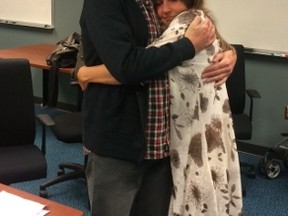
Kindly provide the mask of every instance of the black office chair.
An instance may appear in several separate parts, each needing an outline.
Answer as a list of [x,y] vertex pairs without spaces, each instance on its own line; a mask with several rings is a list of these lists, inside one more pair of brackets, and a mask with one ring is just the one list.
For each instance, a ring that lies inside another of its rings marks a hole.
[[[59,114],[59,115],[53,118],[46,114],[39,115],[42,120],[46,124],[42,124],[42,130],[45,135],[46,127],[50,127],[52,132],[57,139],[65,143],[82,143],[82,122],[81,111],[78,112],[68,112],[63,114]],[[41,184],[40,189],[39,195],[42,197],[47,197],[48,195],[46,188],[53,185],[69,180],[80,178],[85,178],[85,167],[87,159],[85,155],[84,159],[84,163],[80,164],[71,162],[64,162],[59,164],[58,167],[59,169],[57,173],[57,177]]]
[[6,184],[38,179],[46,177],[47,171],[47,166],[45,156],[45,143],[42,143],[41,150],[35,144],[35,118],[34,101],[32,83],[30,64],[28,60],[24,59],[0,59],[0,96],[1,100],[0,111],[0,120],[1,124],[0,129],[0,182]]
[[[77,112],[68,112],[57,116],[52,119],[51,117],[45,114],[41,115],[42,122],[46,122],[42,125],[42,130],[44,135],[45,133],[46,127],[50,127],[53,133],[57,139],[65,143],[82,143],[82,119],[80,110],[81,108],[82,99],[83,95],[79,85],[73,80],[70,85],[76,86],[78,91],[77,101],[77,105],[78,109]],[[46,188],[53,185],[69,180],[80,178],[85,178],[85,168],[87,161],[87,156],[84,156],[84,163],[82,164],[67,162],[61,163],[57,166],[59,168],[57,177],[46,182],[40,185],[40,190],[39,195],[42,197],[47,197],[48,195]],[[83,66],[82,57],[82,49],[80,49],[77,58],[77,63],[75,69],[77,71],[82,64]],[[65,170],[69,170],[69,172],[65,172]]]
[[[253,99],[261,97],[259,93],[255,90],[246,90],[245,66],[245,62],[244,49],[243,45],[239,44],[234,44],[233,46],[237,52],[237,61],[232,74],[231,74],[226,83],[228,93],[229,97],[231,111],[232,113],[233,123],[238,150],[245,152],[242,145],[244,143],[252,138],[252,126],[253,104]],[[242,162],[240,164],[242,171],[244,168],[248,169],[248,176],[252,178],[256,178],[256,173],[254,165]],[[250,100],[249,114],[244,113],[246,102],[246,93]]]
[[[68,112],[57,116],[52,119],[49,115],[42,115],[41,118],[45,124],[42,124],[42,129],[44,135],[45,133],[46,127],[50,127],[53,133],[57,139],[65,143],[82,143],[82,126],[81,107],[83,95],[79,85],[75,79],[75,74],[78,70],[83,64],[83,52],[81,43],[80,41],[79,53],[78,51],[76,64],[71,77],[71,85],[77,87],[77,94],[78,92],[77,101],[77,112]],[[57,166],[59,168],[57,177],[44,183],[40,185],[40,191],[39,193],[41,197],[47,197],[48,195],[46,188],[53,185],[69,180],[80,178],[86,178],[85,173],[85,168],[87,161],[87,156],[84,156],[84,164],[72,163],[61,163]],[[65,173],[65,170],[70,170],[69,172]]]

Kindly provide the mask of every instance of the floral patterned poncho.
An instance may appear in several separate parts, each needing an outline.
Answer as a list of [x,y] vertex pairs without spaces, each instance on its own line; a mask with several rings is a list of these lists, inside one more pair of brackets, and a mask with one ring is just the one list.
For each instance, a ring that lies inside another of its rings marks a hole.
[[[186,61],[169,72],[169,78],[171,99],[170,113],[171,141],[170,145],[172,173],[174,186],[169,215],[174,216],[222,216],[226,215],[233,216],[238,216],[242,215],[242,194],[239,162],[227,92],[225,84],[215,90],[214,83],[204,83],[201,77],[201,73],[210,63],[214,55],[220,51],[219,42],[216,40],[210,47],[196,54],[194,58]],[[165,31],[151,46],[160,46],[165,43],[172,42],[184,36],[185,30],[194,18],[195,14],[204,13],[201,11],[189,10],[182,13],[176,17]]]

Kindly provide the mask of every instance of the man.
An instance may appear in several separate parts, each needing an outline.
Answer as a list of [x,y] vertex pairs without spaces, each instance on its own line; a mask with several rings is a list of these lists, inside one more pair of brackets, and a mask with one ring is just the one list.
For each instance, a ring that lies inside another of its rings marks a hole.
[[[172,185],[169,156],[169,87],[166,73],[183,61],[194,57],[195,53],[210,45],[215,38],[215,32],[214,27],[208,19],[202,23],[199,17],[191,24],[186,33],[185,37],[176,42],[165,45],[159,48],[144,48],[157,37],[159,27],[150,0],[85,0],[80,21],[81,25],[85,65],[90,66],[104,64],[112,74],[122,85],[114,86],[93,83],[88,85],[84,93],[83,111],[84,119],[84,146],[89,152],[87,168],[87,181],[92,215],[111,216],[141,215],[150,216],[163,216],[167,215]],[[230,72],[234,63],[226,64],[227,58],[222,58],[222,64],[216,65],[208,70],[213,76],[207,80],[223,80],[223,75]]]

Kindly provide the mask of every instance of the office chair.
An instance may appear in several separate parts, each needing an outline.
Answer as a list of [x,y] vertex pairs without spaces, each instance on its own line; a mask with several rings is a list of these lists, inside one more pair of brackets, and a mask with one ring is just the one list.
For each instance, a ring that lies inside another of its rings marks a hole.
[[[246,90],[245,66],[244,49],[243,45],[239,44],[234,44],[233,46],[237,53],[237,61],[233,71],[226,83],[232,115],[233,123],[238,150],[242,151],[241,144],[242,144],[251,139],[252,135],[252,126],[253,102],[254,98],[261,98],[260,94],[255,90]],[[240,164],[241,169],[246,168],[248,171],[248,176],[252,178],[256,178],[256,173],[254,165],[242,162]],[[249,114],[244,113],[246,102],[246,93],[250,101]],[[245,195],[245,189],[244,192]]]
[[[39,115],[43,122],[46,122],[42,126],[42,130],[45,135],[46,127],[50,127],[51,130],[57,139],[65,143],[82,143],[82,122],[81,111],[78,112],[68,112],[63,114],[59,114],[59,115],[53,118],[46,114]],[[40,190],[39,195],[46,198],[48,195],[46,188],[53,185],[69,180],[80,178],[85,178],[85,167],[87,159],[85,155],[84,160],[84,164],[80,164],[71,162],[63,162],[58,165],[59,169],[57,173],[57,177],[54,178],[45,182],[40,185]],[[68,173],[64,171],[69,170]]]
[[[79,50],[77,56],[76,64],[74,69],[72,72],[70,84],[77,87],[77,112],[68,112],[57,116],[52,119],[49,115],[44,115],[40,116],[45,124],[42,124],[42,129],[44,135],[45,133],[46,127],[50,127],[53,133],[57,139],[65,143],[82,143],[82,126],[81,107],[82,103],[83,95],[82,91],[78,83],[75,79],[76,74],[80,67],[84,65],[83,58],[83,51],[81,41],[80,43]],[[46,188],[53,185],[69,180],[80,178],[86,178],[85,173],[85,169],[87,161],[87,157],[85,154],[84,159],[84,164],[72,163],[62,163],[58,165],[58,176],[55,178],[44,183],[40,185],[40,191],[39,193],[41,197],[46,197],[48,196]],[[65,173],[65,170],[70,170],[70,172]]]
[[1,76],[0,81],[0,96],[1,100],[0,111],[0,120],[1,124],[0,129],[0,182],[6,184],[38,179],[46,177],[47,171],[47,166],[45,156],[45,143],[42,143],[41,150],[35,144],[35,118],[34,101],[32,83],[30,64],[28,60],[24,59],[0,59],[0,72]]

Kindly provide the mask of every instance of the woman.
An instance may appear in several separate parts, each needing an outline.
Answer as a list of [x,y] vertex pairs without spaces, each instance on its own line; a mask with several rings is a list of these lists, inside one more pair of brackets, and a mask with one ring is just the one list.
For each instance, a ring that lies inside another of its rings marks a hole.
[[[241,186],[239,164],[227,93],[225,85],[221,85],[225,79],[214,83],[207,83],[201,78],[203,70],[209,66],[211,62],[220,60],[224,58],[220,53],[219,43],[224,51],[231,47],[218,36],[218,40],[205,50],[201,51],[191,60],[185,61],[182,66],[177,67],[169,72],[169,79],[171,99],[170,115],[171,135],[170,151],[171,155],[172,173],[174,185],[173,196],[171,200],[171,206],[169,215],[209,215],[213,216],[234,215],[241,215],[242,209]],[[156,12],[165,27],[170,25],[163,34],[150,46],[159,46],[164,43],[171,42],[183,36],[185,29],[195,16],[195,13],[201,16],[201,10],[207,12],[203,5],[203,0],[155,0]],[[84,90],[89,82],[95,82],[109,84],[120,84],[107,73],[105,65],[93,67],[82,67],[77,75]],[[198,10],[187,10],[191,8]]]
[[[228,44],[219,37],[211,46],[200,52],[193,59],[183,62],[182,65],[175,68],[169,72],[170,92],[171,97],[170,116],[170,124],[171,138],[170,149],[172,174],[174,187],[171,202],[170,215],[208,215],[215,216],[232,215],[236,216],[242,214],[241,182],[238,155],[235,140],[233,126],[226,87],[224,84],[215,89],[213,83],[205,83],[201,78],[201,74],[204,69],[209,66],[215,54],[220,51],[220,41],[224,49],[230,48]],[[156,8],[158,16],[165,26],[170,25],[162,35],[151,46],[156,46],[176,40],[184,34],[185,30],[194,17],[207,10],[204,8],[202,0],[195,1],[187,0],[181,1],[155,0]],[[191,7],[195,10],[186,10]]]

